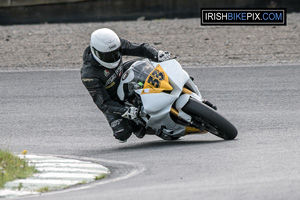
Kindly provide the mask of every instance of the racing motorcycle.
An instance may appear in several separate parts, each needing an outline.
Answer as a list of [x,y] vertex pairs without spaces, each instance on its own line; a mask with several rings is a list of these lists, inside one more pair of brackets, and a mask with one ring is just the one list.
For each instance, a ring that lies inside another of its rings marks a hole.
[[119,84],[117,92],[119,99],[129,106],[134,106],[139,108],[139,116],[134,122],[145,127],[147,134],[154,134],[166,140],[175,140],[185,135],[198,133],[200,134],[209,132],[217,136],[226,140],[232,140],[237,136],[238,132],[234,125],[217,112],[215,106],[202,98],[201,94],[191,78],[188,74],[175,59],[158,63],[145,59],[134,62],[129,69],[125,71]]

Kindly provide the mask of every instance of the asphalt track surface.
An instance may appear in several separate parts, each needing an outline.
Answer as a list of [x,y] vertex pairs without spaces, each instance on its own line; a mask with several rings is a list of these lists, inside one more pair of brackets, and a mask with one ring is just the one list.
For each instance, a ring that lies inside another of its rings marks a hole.
[[237,140],[225,141],[210,134],[186,136],[177,141],[164,141],[154,136],[150,136],[140,139],[133,136],[124,144],[118,143],[113,137],[111,131],[104,118],[81,83],[78,70],[72,71],[48,71],[0,72],[1,104],[0,114],[1,134],[0,148],[8,148],[15,153],[27,149],[30,154],[58,155],[97,162],[105,165],[113,171],[109,178],[81,187],[76,187],[63,191],[46,193],[40,196],[32,196],[25,199],[124,199],[133,200],[173,199],[177,200],[188,199],[265,199],[300,199],[300,157],[299,152],[300,134],[299,130],[300,106],[300,66],[269,67],[185,68],[194,78],[203,96],[218,106],[218,111],[237,126],[239,133]]

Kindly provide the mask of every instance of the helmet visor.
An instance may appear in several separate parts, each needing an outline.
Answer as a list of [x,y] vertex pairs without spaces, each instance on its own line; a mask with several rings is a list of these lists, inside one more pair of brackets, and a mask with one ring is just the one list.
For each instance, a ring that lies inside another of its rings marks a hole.
[[119,60],[120,60],[121,56],[120,48],[117,49],[113,51],[109,52],[101,52],[96,49],[93,47],[94,54],[102,61],[106,62],[107,63],[113,63]]

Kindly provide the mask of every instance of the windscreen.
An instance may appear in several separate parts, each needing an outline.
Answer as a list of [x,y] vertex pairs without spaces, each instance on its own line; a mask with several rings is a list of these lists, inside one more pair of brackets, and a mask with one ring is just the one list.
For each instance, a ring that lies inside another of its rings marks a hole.
[[144,84],[146,80],[150,73],[154,70],[154,66],[149,62],[151,61],[145,60],[141,60],[143,61],[138,61],[134,63],[131,67],[134,73],[134,77],[133,81],[142,87]]

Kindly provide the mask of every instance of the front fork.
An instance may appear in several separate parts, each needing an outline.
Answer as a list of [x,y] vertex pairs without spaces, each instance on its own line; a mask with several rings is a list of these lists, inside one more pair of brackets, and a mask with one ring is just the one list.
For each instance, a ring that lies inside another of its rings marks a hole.
[[188,124],[185,129],[185,135],[195,133],[207,133],[207,131],[203,129],[199,129],[194,127],[192,119],[192,117],[181,110],[188,101],[190,97],[193,97],[197,99],[202,102],[204,102],[204,100],[200,97],[187,88],[183,88],[182,92],[183,94],[183,96],[179,98],[175,105],[176,109],[172,107],[170,111],[171,114],[184,121]]

